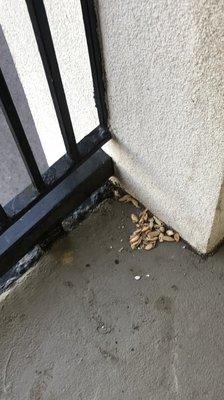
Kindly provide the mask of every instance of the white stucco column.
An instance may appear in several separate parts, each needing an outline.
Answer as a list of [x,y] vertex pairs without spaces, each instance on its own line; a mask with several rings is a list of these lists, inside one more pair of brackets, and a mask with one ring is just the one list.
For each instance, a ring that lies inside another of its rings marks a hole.
[[212,250],[224,236],[224,194],[221,190],[223,179],[224,138],[224,3],[219,0],[152,0],[128,1],[114,0],[110,2],[103,0],[98,0],[98,9],[101,27],[107,84],[111,128],[115,139],[107,148],[114,159],[120,179],[127,189],[163,220],[179,231],[183,238],[199,251],[204,253]]

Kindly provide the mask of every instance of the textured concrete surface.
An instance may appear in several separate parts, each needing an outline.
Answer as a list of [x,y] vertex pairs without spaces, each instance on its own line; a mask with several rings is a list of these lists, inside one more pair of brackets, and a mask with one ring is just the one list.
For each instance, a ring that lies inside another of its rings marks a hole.
[[[113,201],[107,201],[72,233],[60,240],[16,286],[0,297],[0,399],[15,400],[70,400],[74,399],[109,400],[175,400],[222,400],[224,388],[224,343],[223,339],[224,319],[223,313],[224,301],[223,285],[224,279],[224,247],[213,257],[203,260],[185,248],[183,244],[163,244],[151,252],[130,251],[128,237],[133,227],[129,219],[134,207]],[[139,282],[134,279],[135,275],[141,275]]]
[[209,250],[224,236],[223,226],[214,221],[224,219],[224,207],[220,210],[219,195],[223,179],[224,143],[223,135],[224,123],[223,113],[224,105],[223,91],[224,81],[223,66],[224,60],[223,42],[224,28],[224,3],[218,0],[154,1],[141,0],[124,2],[115,0],[109,6],[105,0],[98,0],[107,83],[111,127],[114,135],[114,142],[106,147],[117,164],[117,171],[124,186],[166,222],[176,228],[189,243],[203,253]]

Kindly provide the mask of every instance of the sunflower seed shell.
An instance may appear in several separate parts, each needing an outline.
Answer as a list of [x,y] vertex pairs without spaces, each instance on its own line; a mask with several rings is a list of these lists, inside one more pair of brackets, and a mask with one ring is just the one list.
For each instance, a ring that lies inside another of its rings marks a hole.
[[138,222],[138,218],[135,214],[131,214],[131,219],[133,223],[137,223]]
[[180,237],[179,233],[176,232],[174,235],[174,239],[177,243],[178,242],[180,241]]
[[157,225],[162,226],[163,224],[163,222],[159,220],[156,216],[153,216],[154,220]]
[[130,201],[131,197],[131,196],[127,194],[119,198],[119,202],[126,202]]
[[172,242],[176,241],[175,240],[174,238],[170,236],[164,235],[163,237],[163,241]]
[[174,231],[172,230],[167,230],[166,233],[167,236],[173,236],[174,235]]
[[159,242],[163,242],[164,236],[163,232],[162,234],[161,232],[159,235]]
[[152,238],[159,236],[160,232],[158,231],[151,231],[153,232],[149,232],[147,235],[147,237]]
[[144,247],[144,249],[150,251],[148,250],[152,250],[155,246],[155,242],[152,242],[148,244]]
[[136,208],[140,208],[137,200],[131,197],[130,202],[132,202],[132,203]]

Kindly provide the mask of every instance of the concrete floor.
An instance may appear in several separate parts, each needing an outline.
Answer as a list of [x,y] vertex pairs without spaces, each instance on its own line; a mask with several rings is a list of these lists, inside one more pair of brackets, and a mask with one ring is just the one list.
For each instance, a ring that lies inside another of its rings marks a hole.
[[[9,291],[0,296],[0,399],[21,400],[91,400],[175,400],[222,400],[224,391],[224,248],[220,249],[215,256],[203,260],[180,244],[162,244],[151,252],[131,251],[127,242],[133,227],[129,217],[134,207],[110,200],[105,203],[68,236],[58,241],[46,255]],[[141,275],[139,282],[134,279],[135,274]],[[123,246],[123,251],[118,251]]]

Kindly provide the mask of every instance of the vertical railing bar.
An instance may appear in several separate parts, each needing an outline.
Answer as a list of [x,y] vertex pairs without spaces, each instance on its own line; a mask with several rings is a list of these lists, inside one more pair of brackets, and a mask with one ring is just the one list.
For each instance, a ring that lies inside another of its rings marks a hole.
[[26,0],[28,10],[33,28],[40,54],[48,83],[55,109],[61,131],[67,152],[72,159],[77,162],[79,158],[78,154],[78,150],[68,107],[57,60],[52,38],[45,8],[43,0]]
[[39,192],[43,191],[45,185],[38,167],[31,148],[28,141],[24,130],[7,85],[5,80],[1,68],[0,70],[0,105],[7,122],[17,146],[23,160],[32,182]]
[[92,74],[94,89],[94,95],[100,123],[101,127],[107,128],[108,122],[108,115],[106,103],[105,88],[104,82],[103,78],[104,74],[102,66],[102,59],[100,47],[99,36],[99,32],[95,8],[93,0],[81,0],[81,5],[86,36],[89,55]]

